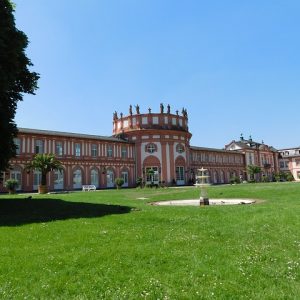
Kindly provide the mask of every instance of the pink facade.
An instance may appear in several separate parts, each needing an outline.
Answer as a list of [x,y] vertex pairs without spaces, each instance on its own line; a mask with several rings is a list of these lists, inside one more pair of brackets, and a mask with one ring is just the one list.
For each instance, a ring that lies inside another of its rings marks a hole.
[[[147,113],[140,113],[138,105],[135,109],[135,114],[130,106],[128,115],[124,116],[115,112],[113,116],[113,137],[108,137],[30,129],[19,128],[19,134],[15,141],[18,148],[17,155],[11,162],[12,169],[6,172],[5,178],[16,178],[20,183],[18,189],[25,192],[37,190],[41,175],[37,172],[27,174],[24,170],[25,165],[29,162],[36,153],[54,153],[62,163],[64,169],[62,173],[56,172],[49,174],[49,190],[72,190],[81,189],[82,185],[91,184],[99,188],[114,188],[114,178],[123,177],[125,187],[134,187],[139,176],[145,183],[172,185],[179,185],[192,184],[195,180],[195,175],[198,169],[202,167],[208,169],[211,183],[228,183],[232,177],[239,177],[242,181],[247,179],[247,165],[252,164],[260,165],[267,177],[278,171],[278,153],[274,148],[248,140],[233,141],[223,149],[215,149],[190,146],[191,134],[188,129],[188,115],[185,109],[180,112],[172,113],[169,105],[166,110],[161,103],[160,113],[152,113],[150,108]],[[0,184],[0,192],[5,190]]]
[[296,148],[291,148],[283,149],[279,150],[280,155],[279,158],[279,166],[281,171],[284,172],[290,172],[293,176],[294,180],[299,181],[300,181],[300,147],[294,147]]

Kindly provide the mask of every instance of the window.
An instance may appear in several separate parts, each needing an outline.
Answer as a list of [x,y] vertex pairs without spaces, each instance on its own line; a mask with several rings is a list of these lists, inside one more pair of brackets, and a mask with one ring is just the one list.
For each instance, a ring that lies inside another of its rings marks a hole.
[[299,166],[300,164],[300,160],[298,159],[295,160],[297,166]]
[[158,167],[147,167],[145,171],[146,171],[146,180],[148,183],[152,183],[157,184],[159,181],[159,174]]
[[111,170],[107,170],[107,176],[106,174],[107,180],[107,187],[109,188],[114,187],[114,172]]
[[184,179],[184,167],[182,166],[177,166],[176,169],[176,180],[179,181],[183,181]]
[[122,146],[121,153],[121,157],[123,158],[127,158],[127,150],[126,146]]
[[81,154],[81,144],[79,143],[75,143],[75,156],[79,157]]
[[146,151],[150,153],[154,153],[157,149],[156,150],[156,145],[152,143],[148,144],[146,147]]
[[22,180],[21,182],[22,177],[21,173],[21,169],[17,167],[16,167],[12,170],[11,170],[10,174],[10,178],[13,179],[17,180],[18,182],[18,187],[17,185],[16,190],[20,190],[22,185]]
[[44,153],[44,142],[41,140],[36,140],[35,143],[35,154],[40,154]]
[[159,122],[158,117],[156,116],[152,118],[152,123],[154,124],[158,124]]
[[99,179],[98,170],[94,169],[92,169],[91,172],[91,183],[93,186],[94,184],[97,189],[99,185]]
[[61,156],[63,155],[63,147],[62,142],[56,142],[56,149],[55,151],[56,155]]
[[176,125],[176,118],[172,118],[172,125]]
[[82,186],[82,173],[80,169],[78,169],[73,172],[73,188],[76,189],[80,189]]
[[92,144],[91,147],[91,155],[92,157],[96,157],[98,155],[97,146],[96,144]]
[[14,138],[14,143],[16,147],[16,154],[19,155],[20,153],[21,144],[21,140],[18,138]]
[[34,171],[33,177],[34,175],[33,186],[33,190],[37,190],[39,185],[40,185],[41,181],[41,172],[39,171]]
[[112,145],[108,145],[107,148],[107,157],[112,157],[113,155],[113,149]]
[[280,161],[280,168],[284,168],[284,165],[285,167],[284,161]]
[[54,189],[57,190],[62,190],[64,187],[64,172],[62,171],[55,171],[54,174]]
[[127,171],[123,171],[121,174],[121,178],[124,180],[124,184],[121,186],[125,187],[128,187],[128,172]]
[[142,124],[148,124],[148,118],[146,117],[142,117]]
[[183,145],[182,144],[178,144],[176,148],[176,151],[179,153],[183,153],[184,151],[185,150]]

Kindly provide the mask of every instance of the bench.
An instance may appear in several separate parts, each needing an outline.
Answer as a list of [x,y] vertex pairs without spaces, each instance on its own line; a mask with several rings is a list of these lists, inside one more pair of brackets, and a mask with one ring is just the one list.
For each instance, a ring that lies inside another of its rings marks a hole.
[[82,185],[82,191],[96,191],[96,186],[94,185]]

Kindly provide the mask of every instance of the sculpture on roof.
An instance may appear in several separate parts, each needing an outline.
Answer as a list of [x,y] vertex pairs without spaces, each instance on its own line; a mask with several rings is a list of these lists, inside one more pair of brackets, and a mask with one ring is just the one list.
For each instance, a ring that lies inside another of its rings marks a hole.
[[160,105],[160,113],[163,113],[164,111],[164,106],[162,102]]
[[150,115],[151,113],[151,108],[149,106],[148,111]]
[[140,111],[138,103],[135,107],[136,109],[136,114],[140,114]]
[[129,108],[129,114],[132,115],[133,114],[132,109],[132,105],[130,105]]
[[170,105],[168,103],[167,108],[167,113],[170,114]]
[[113,114],[113,120],[114,120],[118,119],[118,115],[116,110]]

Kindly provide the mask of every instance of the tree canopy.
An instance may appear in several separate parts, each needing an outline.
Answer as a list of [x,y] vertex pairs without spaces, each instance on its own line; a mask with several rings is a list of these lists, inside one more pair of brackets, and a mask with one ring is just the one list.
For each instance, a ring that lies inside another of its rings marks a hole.
[[54,154],[36,154],[32,160],[32,161],[27,164],[25,168],[28,172],[34,170],[36,170],[41,172],[41,185],[46,185],[47,183],[47,174],[52,171],[59,170],[57,171],[62,171],[63,169],[61,162],[57,159],[56,158]]
[[13,140],[17,135],[17,126],[14,120],[18,102],[23,100],[23,93],[33,94],[37,88],[37,82],[39,78],[39,74],[28,69],[32,66],[30,59],[26,56],[25,51],[28,45],[28,40],[26,35],[21,31],[16,28],[15,23],[13,4],[8,0],[1,0],[0,3],[0,172],[6,170],[9,166],[9,161],[15,154],[16,147]]

